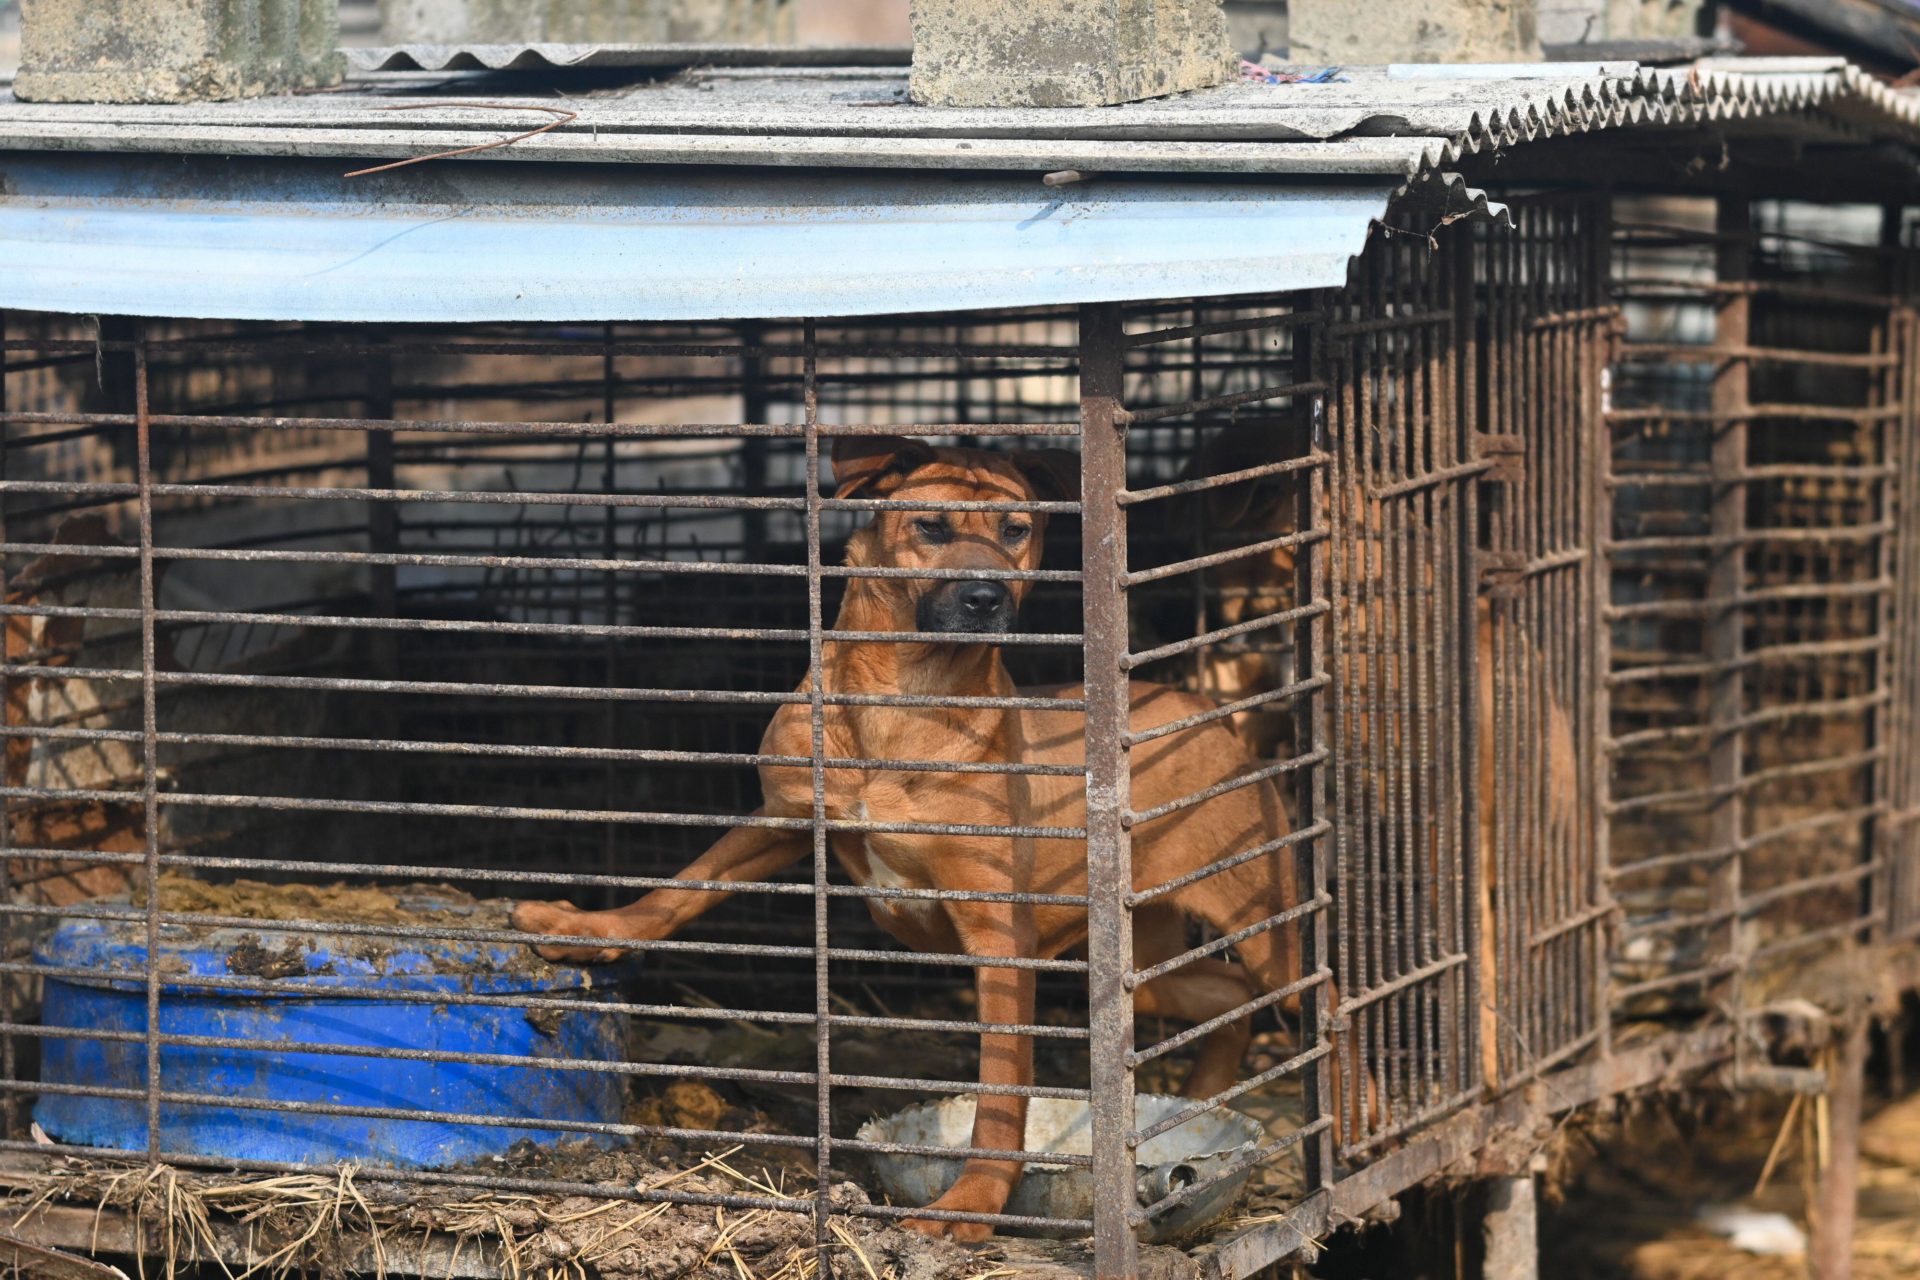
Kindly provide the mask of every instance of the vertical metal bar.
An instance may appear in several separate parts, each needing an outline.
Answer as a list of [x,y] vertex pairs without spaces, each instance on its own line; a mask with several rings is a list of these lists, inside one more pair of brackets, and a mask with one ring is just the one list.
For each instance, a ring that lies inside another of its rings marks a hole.
[[1086,814],[1088,881],[1088,934],[1095,1275],[1101,1280],[1122,1280],[1136,1274],[1137,1251],[1128,1216],[1138,1194],[1131,1134],[1134,1127],[1133,1000],[1125,979],[1132,966],[1132,922],[1126,896],[1131,892],[1131,836],[1123,820],[1130,804],[1129,683],[1123,664],[1129,643],[1124,577],[1126,569],[1126,512],[1117,499],[1125,484],[1126,458],[1122,317],[1117,305],[1083,306],[1080,327],[1085,686],[1086,690]]
[[161,1051],[160,1040],[161,980],[158,958],[161,915],[157,785],[156,611],[152,495],[152,454],[146,333],[144,323],[136,328],[133,353],[137,464],[142,680],[142,777],[145,838],[146,942],[146,1104],[149,1158],[158,1160],[161,1150]]
[[[1315,689],[1295,702],[1295,755],[1306,756],[1325,748],[1328,728],[1327,689]],[[1320,612],[1295,624],[1296,679],[1318,680],[1323,672],[1329,618]],[[1327,599],[1327,545],[1316,541],[1303,547],[1295,562],[1294,602],[1308,604]],[[1310,1124],[1329,1114],[1333,1099],[1332,1054],[1322,1054],[1303,1076],[1303,1121]],[[1327,813],[1327,762],[1314,764],[1296,786],[1298,829],[1309,829]],[[1295,529],[1315,529],[1328,520],[1324,467],[1309,467],[1305,484],[1296,487]],[[1315,984],[1301,994],[1301,1024],[1305,1050],[1328,1043],[1331,1013],[1325,984]],[[1334,1132],[1328,1125],[1309,1141],[1305,1150],[1305,1185],[1309,1191],[1331,1186],[1334,1176]],[[1329,965],[1331,911],[1324,908],[1305,917],[1301,926],[1310,931],[1299,950],[1308,972],[1321,972]],[[1295,331],[1293,357],[1296,381],[1320,383],[1320,355],[1322,334],[1319,326],[1306,326]],[[1325,835],[1314,837],[1304,851],[1308,874],[1302,901],[1316,901],[1328,891],[1328,841]],[[1324,395],[1316,394],[1296,409],[1307,416],[1307,430],[1301,433],[1310,451],[1325,452]]]
[[[11,431],[5,416],[9,405],[6,337],[8,313],[0,309],[0,486],[9,478]],[[14,899],[13,837],[11,796],[0,796],[0,903],[11,904]],[[19,1135],[22,1095],[9,1087],[0,1116],[0,1137],[13,1138]],[[0,1037],[0,1079],[11,1085],[17,1078],[17,1045],[12,1033]],[[0,975],[0,1017],[9,1026],[17,1024],[14,1007],[15,975]],[[0,724],[11,729],[14,682],[0,674]],[[14,916],[9,912],[0,917],[0,959],[12,961]],[[0,619],[0,669],[12,662],[11,643],[12,621]],[[0,602],[7,602],[10,586],[6,557],[0,555]],[[0,489],[0,545],[8,541],[6,492]],[[7,789],[28,784],[24,771],[21,777],[3,776]],[[13,751],[11,738],[0,743],[0,763]],[[22,658],[27,658],[24,642]]]
[[[741,364],[741,423],[769,423],[771,405],[765,382],[765,358],[757,354],[744,355]],[[742,490],[751,495],[765,495],[768,478],[768,441],[759,437],[749,437],[741,442]],[[743,513],[743,537],[745,558],[750,563],[765,563],[767,557],[768,513],[762,509]],[[766,326],[755,321],[741,325],[740,340],[744,348],[756,348],[767,341]]]
[[[1745,580],[1747,486],[1738,478],[1748,463],[1748,424],[1737,416],[1748,404],[1749,365],[1743,356],[1730,355],[1748,345],[1750,297],[1738,287],[1717,294],[1715,344],[1718,351],[1711,397],[1714,414],[1710,469],[1714,482],[1710,527],[1715,539],[1710,566],[1708,596],[1717,603],[1707,625],[1708,659],[1715,665],[1710,685],[1710,781],[1715,793],[1711,810],[1712,843],[1724,859],[1710,882],[1708,905],[1716,920],[1724,921],[1724,957],[1736,958],[1740,947],[1737,910],[1741,899],[1743,798],[1737,785],[1743,772],[1743,736],[1734,726],[1741,716],[1746,695],[1742,669],[1744,613],[1732,603],[1740,594]],[[1716,215],[1716,279],[1720,286],[1742,286],[1750,277],[1751,205],[1742,195],[1721,196]],[[1709,1002],[1738,1019],[1742,973],[1736,969],[1709,993]],[[1741,1036],[1735,1036],[1736,1053],[1743,1053]]]
[[[1596,901],[1611,901],[1611,841],[1609,808],[1612,798],[1613,754],[1600,745],[1612,732],[1609,672],[1612,666],[1612,625],[1608,618],[1613,578],[1610,549],[1614,535],[1612,465],[1612,438],[1607,418],[1612,407],[1611,380],[1617,345],[1624,337],[1622,315],[1616,312],[1595,344],[1589,382],[1591,411],[1582,428],[1592,454],[1593,497],[1587,543],[1593,557],[1586,617],[1590,638],[1591,664],[1583,692],[1592,700],[1591,718],[1581,740],[1591,752],[1591,817]],[[1602,1056],[1610,1056],[1612,1048],[1611,954],[1619,920],[1618,903],[1595,933],[1593,982]],[[1598,281],[1595,298],[1610,290],[1613,274],[1612,252],[1611,195],[1597,200],[1605,220],[1595,232],[1595,261],[1590,269]]]
[[[364,366],[366,381],[364,412],[368,418],[390,422],[393,417],[393,355],[384,349],[366,357]],[[369,430],[364,435],[365,462],[369,489],[393,490],[396,486],[394,437],[391,431]],[[398,552],[400,517],[398,503],[371,501],[367,511],[369,549],[378,555]],[[373,617],[385,618],[397,617],[397,568],[390,563],[369,566],[369,594]],[[367,637],[372,669],[376,679],[396,679],[399,674],[398,650],[399,632],[377,627]],[[383,330],[371,335],[378,346],[388,336]]]
[[812,854],[816,1062],[815,1217],[816,1241],[826,1243],[829,1233],[831,1171],[831,1065],[829,975],[830,957],[828,877],[829,867],[826,798],[822,569],[821,558],[821,477],[816,326],[811,318],[803,326],[803,366],[806,548],[808,611],[810,752],[812,776]]
[[[616,328],[610,321],[603,328],[601,421],[612,425],[617,415],[617,367],[614,352]],[[618,510],[611,502],[603,508],[601,555],[610,562],[618,558]],[[601,569],[603,624],[610,628],[618,624],[618,580],[615,574]],[[619,874],[618,824],[610,822],[602,824],[602,862],[604,875]],[[618,453],[614,436],[609,434],[602,440],[602,492],[610,495],[616,490]],[[611,689],[617,687],[618,645],[611,631],[602,643],[602,688]],[[620,774],[611,758],[602,764],[602,806],[610,811],[616,808]],[[618,745],[617,700],[606,698],[602,710],[602,742],[610,750]],[[748,418],[742,421],[757,422],[764,419]]]
[[[1880,700],[1869,712],[1867,749],[1883,751],[1872,767],[1871,799],[1875,809],[1871,832],[1861,854],[1881,864],[1869,878],[1861,901],[1871,923],[1869,937],[1878,943],[1892,935],[1897,830],[1892,819],[1894,770],[1900,766],[1899,723],[1902,713],[1895,700],[1897,683],[1894,667],[1898,651],[1895,587],[1879,589],[1876,631],[1880,646],[1873,658],[1874,684]],[[1880,371],[1873,403],[1882,408],[1899,402],[1903,375],[1905,307],[1897,272],[1904,208],[1895,204],[1882,209],[1881,236],[1882,260],[1895,283],[1894,299],[1877,329],[1876,354],[1894,357]],[[1873,482],[1874,504],[1868,518],[1887,524],[1892,531],[1900,528],[1898,502],[1915,500],[1915,494],[1899,495],[1892,480],[1884,474]],[[1901,450],[1899,419],[1879,418],[1872,428],[1875,449],[1870,461],[1885,468],[1894,462]],[[1897,532],[1888,532],[1877,537],[1877,578],[1885,584],[1898,581]]]

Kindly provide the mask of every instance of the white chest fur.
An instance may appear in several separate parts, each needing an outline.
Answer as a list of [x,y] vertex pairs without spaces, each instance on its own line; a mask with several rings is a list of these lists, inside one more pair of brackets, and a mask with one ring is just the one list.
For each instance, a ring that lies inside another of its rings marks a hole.
[[[886,840],[864,832],[861,837],[861,848],[864,873],[854,876],[866,887],[894,890],[909,889],[924,889],[929,887],[903,874],[898,867],[887,860]],[[936,901],[923,898],[882,897],[868,899],[869,906],[876,916],[923,920],[935,915],[941,909]],[[869,810],[864,800],[857,805],[856,812],[859,821],[871,821]]]

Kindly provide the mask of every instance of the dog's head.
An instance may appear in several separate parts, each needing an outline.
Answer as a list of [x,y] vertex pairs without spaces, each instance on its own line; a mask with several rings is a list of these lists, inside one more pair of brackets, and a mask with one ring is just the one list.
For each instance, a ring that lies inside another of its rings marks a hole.
[[864,580],[889,602],[900,629],[942,634],[1002,633],[1012,629],[1031,582],[996,576],[1003,571],[1038,569],[1047,515],[1038,512],[940,510],[943,504],[1064,501],[1078,498],[1078,455],[1055,449],[1001,452],[933,447],[920,441],[894,437],[836,437],[832,456],[837,498],[857,497],[928,503],[928,509],[883,509],[848,541],[847,564],[860,567],[921,568],[940,571],[937,578],[890,577]]

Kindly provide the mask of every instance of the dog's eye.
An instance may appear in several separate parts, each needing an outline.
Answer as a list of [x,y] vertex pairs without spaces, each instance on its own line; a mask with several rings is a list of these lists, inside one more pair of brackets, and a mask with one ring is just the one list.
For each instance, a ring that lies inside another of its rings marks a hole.
[[948,540],[950,536],[950,527],[943,517],[918,518],[914,523],[918,531],[931,541],[940,542]]
[[1002,524],[1001,535],[1003,540],[1009,543],[1017,543],[1026,537],[1030,531],[1030,527],[1027,523],[1016,521],[1008,521]]

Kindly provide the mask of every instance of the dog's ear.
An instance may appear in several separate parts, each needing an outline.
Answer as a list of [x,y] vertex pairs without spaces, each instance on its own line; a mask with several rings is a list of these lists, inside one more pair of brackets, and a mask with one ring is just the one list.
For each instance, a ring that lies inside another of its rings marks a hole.
[[933,459],[933,449],[923,441],[894,436],[842,436],[833,438],[832,463],[837,498],[849,498],[889,476],[903,476]]
[[1026,478],[1040,501],[1077,501],[1080,495],[1081,458],[1078,453],[1062,449],[1050,448],[1038,450],[1021,450],[1011,453],[1010,458]]

